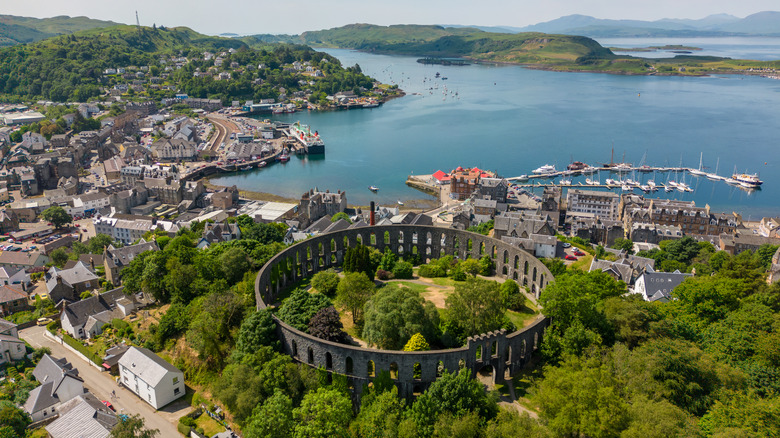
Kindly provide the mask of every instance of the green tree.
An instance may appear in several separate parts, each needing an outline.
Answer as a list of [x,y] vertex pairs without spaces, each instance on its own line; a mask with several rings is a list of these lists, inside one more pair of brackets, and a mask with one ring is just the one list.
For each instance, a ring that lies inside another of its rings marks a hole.
[[616,340],[624,343],[632,349],[654,336],[658,323],[663,317],[659,310],[658,306],[653,303],[645,301],[640,295],[632,294],[626,297],[612,297],[604,301],[604,313],[607,320],[614,330]]
[[503,323],[505,309],[502,302],[498,282],[472,278],[467,280],[465,284],[456,284],[454,293],[445,299],[448,313],[448,319],[461,326],[466,336],[470,336],[494,330],[499,329]]
[[386,271],[391,272],[395,266],[399,258],[391,251],[389,247],[387,247],[384,252],[379,265],[379,269]]
[[236,344],[236,350],[244,354],[250,354],[256,351],[263,346],[267,346],[271,347],[275,350],[279,350],[279,342],[276,333],[276,324],[272,317],[270,312],[266,309],[261,309],[251,314],[242,321],[238,334]]
[[361,408],[359,414],[350,425],[350,431],[352,436],[356,438],[373,438],[377,437],[388,438],[396,438],[401,436],[399,433],[399,423],[401,422],[405,406],[404,400],[398,397],[397,388],[393,385],[390,390],[376,394],[372,391],[370,394],[366,394],[361,401]]
[[495,263],[493,261],[491,257],[486,254],[479,259],[480,270],[479,274],[484,276],[488,276],[492,275],[495,267]]
[[481,271],[480,261],[470,258],[460,262],[459,265],[460,269],[465,273],[472,276],[472,277],[476,277]]
[[[5,427],[12,432],[12,437],[24,437],[27,426],[31,423],[30,419],[26,413],[15,406],[9,401],[4,400],[0,402],[0,425]],[[0,432],[4,431],[0,428]]]
[[550,432],[540,424],[537,420],[533,419],[526,413],[520,415],[513,409],[502,408],[496,417],[488,423],[485,432],[485,438],[514,438],[520,436],[526,438],[552,438]]
[[105,248],[111,245],[115,245],[113,239],[108,235],[98,233],[87,242],[87,248],[91,254],[103,254]]
[[523,308],[525,301],[525,297],[521,294],[519,285],[513,279],[507,279],[500,287],[500,294],[502,303],[506,308],[514,310],[519,310]]
[[45,220],[49,222],[56,228],[60,228],[64,225],[72,222],[72,217],[61,207],[56,205],[46,209],[41,213],[41,217]]
[[450,414],[455,418],[460,418],[470,413],[474,413],[487,420],[492,419],[498,413],[497,396],[493,393],[486,393],[484,387],[479,381],[472,379],[470,371],[462,370],[458,374],[445,372],[421,395],[417,399],[408,412],[409,420],[413,422],[419,436],[427,437],[433,434],[436,422],[440,415],[444,413]]
[[51,260],[55,265],[62,268],[69,259],[68,253],[62,248],[58,248],[53,251],[50,255]]
[[336,390],[327,388],[321,388],[314,392],[308,393],[303,399],[300,406],[292,411],[296,424],[293,436],[297,438],[328,438],[347,435],[347,429],[352,416],[352,403],[348,396]]
[[110,437],[115,438],[153,438],[159,435],[159,430],[155,429],[149,429],[145,428],[145,421],[139,414],[129,415],[125,415],[119,418],[117,425],[111,430]]
[[336,299],[339,304],[351,312],[353,323],[358,324],[363,320],[363,308],[374,293],[375,286],[363,270],[357,270],[346,274],[342,280],[338,283]]
[[247,425],[244,430],[246,436],[251,437],[286,438],[292,435],[294,427],[292,399],[281,391],[277,390],[273,395],[264,401],[262,405],[258,405],[254,410],[251,417],[247,421]]
[[241,280],[245,273],[251,269],[251,267],[248,256],[243,249],[237,247],[233,247],[228,249],[219,256],[219,261],[221,269],[229,283],[234,284]]
[[337,221],[342,219],[346,221],[351,224],[352,222],[347,214],[343,212],[339,212],[332,216],[331,221],[332,222],[337,222]]
[[395,284],[389,284],[378,291],[365,306],[365,322],[362,333],[363,338],[370,344],[386,349],[401,349],[415,333],[420,333],[427,339],[436,339],[436,334],[438,323],[438,313],[433,303],[427,301],[417,292],[409,288]]
[[314,315],[321,309],[333,305],[325,295],[318,293],[310,293],[301,289],[296,289],[289,297],[282,302],[277,315],[281,320],[301,331],[307,331],[309,322]]
[[425,351],[430,350],[430,346],[423,335],[419,333],[415,333],[409,340],[403,348],[403,351]]
[[393,268],[392,272],[394,278],[399,279],[413,279],[413,267],[411,263],[402,260],[402,261],[397,262]]
[[332,269],[327,269],[329,270],[320,271],[312,276],[311,283],[312,287],[321,293],[332,298],[335,295],[340,279],[339,275]]
[[767,438],[780,436],[780,398],[776,395],[764,398],[756,397],[755,395],[742,392],[729,392],[714,404],[712,408],[700,421],[701,427],[707,436],[723,437],[730,436],[745,436]]
[[232,291],[226,292],[216,292],[202,298],[201,311],[192,321],[187,332],[187,340],[190,346],[199,353],[199,357],[216,368],[221,368],[227,355],[234,344],[233,335],[233,329],[241,323],[244,308],[241,298]]
[[629,254],[633,254],[633,249],[634,243],[630,239],[618,238],[613,242],[612,248],[620,250],[625,250]]

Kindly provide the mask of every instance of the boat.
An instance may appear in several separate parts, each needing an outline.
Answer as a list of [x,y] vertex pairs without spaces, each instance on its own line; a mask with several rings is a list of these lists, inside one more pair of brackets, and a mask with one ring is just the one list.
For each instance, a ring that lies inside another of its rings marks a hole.
[[368,187],[369,190],[375,193],[379,190],[378,187],[372,185]]
[[633,190],[633,187],[630,186],[626,184],[624,184],[621,186],[621,190],[625,192],[628,192]]
[[651,179],[652,180],[649,180],[645,183],[652,189],[656,189],[656,185],[655,181]]
[[733,178],[725,178],[725,182],[728,184],[733,185],[740,185],[740,182]]
[[626,184],[630,186],[639,186],[640,184],[639,182],[629,178],[624,181],[625,183]]
[[670,192],[674,191],[674,187],[673,187],[670,185],[666,185],[665,188],[665,192]]
[[589,179],[591,178],[586,178],[586,184],[589,185],[600,185],[600,181]]
[[725,180],[725,178],[717,174],[719,165],[719,156],[718,159],[716,163],[716,168],[714,173],[707,173],[706,176],[709,179],[714,181],[721,180]]
[[276,115],[281,114],[282,114],[285,112],[284,108],[280,107],[276,107],[272,109],[272,114]]
[[281,163],[288,162],[290,158],[288,154],[287,153],[283,153],[278,157],[278,161],[283,162]]
[[743,187],[750,188],[754,188],[758,187],[764,183],[760,180],[757,174],[749,174],[745,173],[739,174],[736,173],[731,177]]
[[573,162],[567,166],[567,170],[572,171],[581,171],[589,167],[587,164],[579,161],[574,161],[576,162]]
[[379,106],[379,104],[375,102],[371,102],[363,105],[363,108],[374,108]]
[[648,173],[653,171],[653,167],[647,165],[643,165],[639,167],[636,170],[640,172]]
[[560,185],[565,186],[569,186],[572,184],[572,180],[570,179],[563,179],[560,181]]
[[400,206],[403,206],[404,204],[401,200],[397,200],[397,204]]
[[258,168],[261,168],[266,166],[267,164],[267,162],[265,161],[260,161],[262,162],[258,163]]
[[325,146],[317,131],[312,132],[309,126],[301,124],[300,122],[295,122],[294,124],[290,125],[289,132],[292,137],[303,145],[306,149],[307,153],[314,154],[324,153]]
[[252,166],[250,165],[247,166],[239,168],[240,171],[247,171],[252,169]]
[[524,174],[522,175],[520,175],[517,179],[520,181],[527,181],[529,179],[528,175]]
[[700,155],[700,162],[699,167],[698,169],[690,168],[688,170],[689,173],[696,176],[705,176],[706,174],[707,173],[702,170],[702,165],[703,151]]
[[590,166],[588,166],[581,171],[584,174],[592,174],[598,172],[599,169],[596,167]]
[[640,185],[640,189],[644,192],[646,193],[650,193],[652,190],[652,188],[648,185],[644,184],[646,185]]
[[608,177],[605,181],[605,184],[609,186],[618,185],[620,185],[619,182],[613,179],[609,178]]
[[539,175],[544,175],[551,174],[556,172],[556,169],[554,165],[544,165],[532,171],[532,173]]

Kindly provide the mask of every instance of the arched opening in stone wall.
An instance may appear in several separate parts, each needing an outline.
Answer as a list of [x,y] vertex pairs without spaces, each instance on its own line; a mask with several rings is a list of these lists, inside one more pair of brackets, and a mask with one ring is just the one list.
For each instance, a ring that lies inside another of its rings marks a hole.
[[528,286],[528,280],[525,276],[523,279],[523,286],[526,287]]
[[418,362],[414,364],[413,369],[413,378],[417,380],[418,380],[422,378],[422,371],[421,364],[422,363]]
[[537,278],[537,269],[535,266],[533,269],[532,281],[535,282],[536,282]]
[[404,254],[404,247],[403,245],[399,245],[398,248],[398,255],[401,256]]
[[376,375],[376,371],[374,362],[370,359],[367,363],[366,372],[369,377],[375,377]]
[[529,272],[529,265],[528,261],[525,261],[524,264],[524,275],[526,275],[527,276]]
[[396,362],[392,362],[390,365],[390,376],[392,379],[397,380],[399,371],[398,366]]
[[331,254],[331,264],[335,265],[336,264],[338,263],[337,258],[335,254]]
[[513,278],[516,282],[518,279],[518,275],[517,271],[514,271],[513,274]]
[[544,281],[545,279],[544,274],[540,274],[540,280],[539,282],[540,288],[544,287]]
[[536,332],[534,332],[534,340],[533,349],[536,350],[538,349],[538,333]]
[[314,364],[314,356],[313,349],[310,347],[308,347],[307,354],[307,360],[309,364]]
[[441,258],[445,256],[446,255],[445,250],[446,249],[442,248],[440,250],[439,258]]
[[320,243],[319,241],[318,246],[318,254],[320,255],[324,255],[325,251],[324,252],[324,247],[321,241]]
[[399,244],[403,244],[404,242],[404,235],[403,231],[399,231],[399,235],[398,242]]
[[460,247],[460,242],[458,237],[456,235],[453,239],[453,247],[456,258],[457,257]]
[[414,396],[418,396],[422,394],[423,390],[422,391],[422,387],[420,384],[417,384],[413,385],[413,394]]
[[537,288],[536,284],[532,283],[531,286],[531,290],[532,294],[536,297],[537,292]]
[[503,263],[504,265],[508,265],[509,263],[509,254],[507,250],[504,250],[503,255]]
[[348,236],[345,235],[343,238],[343,241],[344,249],[351,247]]
[[389,245],[390,243],[390,235],[389,231],[385,231],[384,236],[384,243],[385,245]]
[[292,356],[297,359],[298,357],[298,350],[297,343],[294,339],[292,342]]
[[515,255],[514,259],[513,268],[516,270],[520,269],[519,268],[519,256],[517,255]]
[[356,239],[358,244],[363,244],[363,239],[361,234],[357,234]]
[[426,245],[431,245],[433,241],[433,240],[431,232],[427,232],[426,235]]
[[306,246],[306,260],[311,260],[312,258],[312,253],[311,248],[310,246]]
[[412,248],[412,253],[413,255],[417,255],[418,253],[418,249],[417,245],[414,245]]
[[507,267],[505,264],[502,268],[502,273],[505,277],[508,273]]
[[497,341],[493,341],[491,344],[491,357],[497,357],[498,355],[498,345]]
[[371,234],[370,232],[370,243],[372,246],[376,246],[377,242],[376,234],[372,232]]
[[458,362],[459,369],[464,369],[466,366],[466,361],[464,359],[460,359]]
[[480,248],[479,252],[480,256],[486,255],[485,254],[485,246],[486,248],[485,242],[480,242]]
[[331,239],[330,244],[330,251],[332,252],[336,252],[337,250],[337,246],[336,241],[335,239]]
[[438,378],[442,376],[445,371],[446,371],[445,366],[443,361],[438,361],[436,373],[436,377]]
[[521,357],[525,358],[526,357],[527,357],[528,350],[527,349],[527,344],[526,340],[522,340],[522,344]]
[[467,241],[467,249],[469,255],[473,249],[473,242],[471,238],[470,237]]
[[478,361],[482,360],[483,352],[482,353],[483,348],[481,345],[476,347],[475,359]]
[[349,356],[347,356],[346,360],[345,369],[345,373],[347,374],[351,374],[354,372],[353,367],[353,361],[351,357]]
[[506,365],[509,365],[511,363],[512,351],[512,347],[510,346],[508,346],[504,354],[504,361]]
[[490,255],[493,260],[495,260],[497,256],[497,249],[495,245],[492,245],[491,249],[491,253]]
[[489,364],[487,364],[479,368],[478,372],[479,376],[486,377],[490,377],[492,382],[493,381],[495,372],[495,370],[493,366]]
[[432,251],[431,247],[429,246],[427,246],[426,249],[426,255],[429,256],[431,255]]
[[328,370],[332,370],[333,368],[333,361],[332,356],[330,352],[326,352],[326,369]]

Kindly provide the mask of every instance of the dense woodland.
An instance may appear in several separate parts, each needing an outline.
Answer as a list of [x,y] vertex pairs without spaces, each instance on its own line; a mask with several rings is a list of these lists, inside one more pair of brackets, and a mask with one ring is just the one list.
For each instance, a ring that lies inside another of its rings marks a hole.
[[[178,90],[194,97],[222,99],[227,105],[233,100],[259,100],[265,98],[278,98],[281,86],[288,92],[311,89],[317,99],[339,92],[373,88],[373,80],[362,74],[358,66],[344,69],[336,58],[305,46],[286,44],[273,44],[254,49],[239,40],[204,36],[185,28],[139,28],[128,26],[117,26],[111,28],[87,31],[61,36],[30,44],[0,49],[0,96],[6,101],[25,101],[43,99],[59,102],[77,101],[84,102],[104,94],[103,90],[127,81],[115,75],[107,76],[103,74],[106,68],[149,66],[148,76],[158,76],[164,73],[165,65],[160,61],[173,56],[183,56],[192,61],[179,70],[173,70],[171,75],[163,84],[174,85],[174,90],[155,90],[146,96],[154,98],[173,97]],[[218,80],[192,77],[197,67],[203,71],[214,65],[214,60],[203,61],[202,52],[209,51],[218,53],[233,48],[238,52],[225,57],[225,63],[217,71],[230,71],[233,76],[231,80]],[[314,85],[300,83],[302,76],[283,71],[283,67],[295,61],[310,61],[326,75],[322,78],[317,78]],[[231,62],[237,62],[242,66],[238,69],[229,69]],[[257,70],[259,64],[264,64],[266,68]]]

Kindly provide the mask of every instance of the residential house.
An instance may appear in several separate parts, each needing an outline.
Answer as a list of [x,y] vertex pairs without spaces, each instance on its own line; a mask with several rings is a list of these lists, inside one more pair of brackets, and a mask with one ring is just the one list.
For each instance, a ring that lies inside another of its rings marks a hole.
[[771,265],[769,270],[769,274],[767,278],[767,283],[771,285],[776,282],[780,281],[780,246],[773,256],[771,261]]
[[121,287],[116,289],[69,304],[64,307],[60,317],[63,330],[76,339],[87,339],[102,333],[102,327],[111,323],[113,319],[121,319],[133,313],[139,304],[133,295],[125,295],[123,287]]
[[207,247],[212,244],[230,241],[240,239],[241,235],[240,227],[235,223],[217,223],[207,222],[205,226],[201,239],[198,245],[200,247]]
[[31,390],[27,400],[23,406],[23,410],[29,414],[35,423],[55,415],[61,404],[77,396],[84,394],[83,381],[78,375],[78,371],[64,358],[58,360],[45,353],[33,371],[33,375],[41,385]]
[[755,251],[763,245],[769,244],[772,245],[780,245],[780,238],[766,237],[758,235],[737,233],[733,235],[725,234],[720,234],[719,245],[719,249],[728,252],[733,255],[736,255],[747,250]]
[[2,210],[0,213],[0,234],[4,234],[13,232],[19,230],[19,220],[18,216],[12,211],[6,210]]
[[770,218],[772,217],[763,217],[759,225],[759,234],[764,237],[780,237],[780,217]]
[[198,151],[195,143],[182,139],[159,139],[153,143],[150,149],[154,158],[160,161],[170,161],[191,160],[197,158]]
[[307,217],[312,222],[317,220],[327,215],[332,216],[340,212],[344,212],[347,207],[347,202],[346,193],[341,191],[334,193],[328,191],[322,192],[311,190],[303,194],[300,201],[298,211]]
[[649,268],[637,278],[632,292],[640,295],[647,301],[660,301],[665,302],[671,300],[671,294],[674,289],[681,284],[684,280],[693,276],[693,274],[686,273],[682,273],[678,270],[671,273],[661,272],[657,272]]
[[130,348],[127,344],[123,343],[114,346],[107,349],[104,357],[103,358],[103,367],[110,372],[111,375],[118,375],[119,373],[118,363],[121,358],[124,354]]
[[185,395],[184,373],[148,349],[139,347],[131,347],[119,360],[120,380],[122,384],[156,409],[158,409]]
[[29,310],[30,308],[28,301],[28,295],[21,287],[9,285],[8,284],[0,286],[0,316],[6,316],[21,311]]
[[61,300],[78,301],[81,293],[99,287],[99,278],[92,272],[88,266],[79,261],[75,266],[69,269],[62,269],[55,267],[50,268],[46,273],[44,277],[46,284],[48,293],[53,302],[57,303]]
[[44,427],[50,438],[109,438],[112,430],[118,422],[117,415],[93,395],[88,393],[77,396],[61,404],[58,410],[59,418]]
[[16,285],[26,292],[26,288],[31,286],[30,276],[24,269],[8,267],[0,267],[0,285]]
[[148,242],[141,237],[139,243],[118,248],[111,245],[104,249],[103,257],[106,279],[116,286],[121,285],[121,278],[120,274],[122,270],[130,264],[135,257],[142,253],[149,251],[158,251],[159,247],[155,241]]
[[0,267],[3,267],[27,269],[43,266],[48,261],[48,257],[36,251],[32,252],[25,252],[3,251],[0,254]]
[[25,357],[26,349],[24,342],[19,339],[17,325],[0,317],[0,365],[8,362],[12,362],[21,360]]

